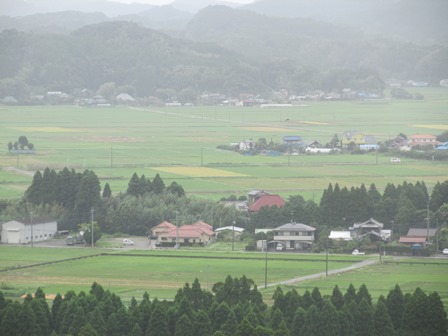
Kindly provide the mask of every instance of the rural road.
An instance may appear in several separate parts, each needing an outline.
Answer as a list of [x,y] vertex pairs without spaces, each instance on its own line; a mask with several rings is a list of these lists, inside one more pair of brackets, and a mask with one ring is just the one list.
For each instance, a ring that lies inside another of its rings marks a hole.
[[[326,277],[326,272],[322,272],[304,276],[295,278],[287,280],[269,284],[267,284],[267,287],[270,287],[282,285],[289,285],[294,284],[308,280],[317,279],[317,278]],[[376,259],[369,259],[352,265],[347,267],[331,270],[328,271],[328,276],[338,274],[350,271],[356,269],[375,264],[380,261]]]

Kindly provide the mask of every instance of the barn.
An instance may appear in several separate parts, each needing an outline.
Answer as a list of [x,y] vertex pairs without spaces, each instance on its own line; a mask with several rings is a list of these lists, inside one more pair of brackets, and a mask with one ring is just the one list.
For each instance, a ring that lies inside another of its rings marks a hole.
[[57,222],[54,220],[35,220],[34,222],[28,221],[17,221],[13,220],[1,224],[1,243],[10,244],[28,244],[33,242],[37,242],[52,238],[57,230]]

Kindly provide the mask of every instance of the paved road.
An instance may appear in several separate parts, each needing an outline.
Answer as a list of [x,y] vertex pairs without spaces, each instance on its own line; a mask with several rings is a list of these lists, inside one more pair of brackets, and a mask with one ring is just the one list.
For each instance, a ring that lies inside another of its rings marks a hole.
[[[267,283],[267,287],[270,287],[282,285],[289,285],[294,284],[308,280],[317,279],[317,278],[326,277],[326,272],[321,272],[319,273],[313,274],[305,276],[295,278],[279,282],[268,284]],[[360,262],[359,262],[350,266],[338,269],[330,270],[328,272],[328,276],[342,273],[352,271],[352,270],[375,264],[380,261],[377,259],[370,259]]]

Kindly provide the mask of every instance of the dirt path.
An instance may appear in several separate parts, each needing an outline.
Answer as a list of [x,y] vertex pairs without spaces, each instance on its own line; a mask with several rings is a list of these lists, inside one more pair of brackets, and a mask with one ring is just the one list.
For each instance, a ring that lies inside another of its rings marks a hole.
[[[267,287],[270,287],[282,285],[289,285],[298,283],[309,280],[321,278],[321,277],[326,278],[326,272],[321,272],[319,273],[313,274],[305,276],[295,278],[287,280],[269,284],[267,284]],[[376,259],[370,259],[352,265],[347,267],[331,270],[328,271],[328,276],[348,272],[356,269],[375,264],[380,261]]]
[[11,167],[4,167],[3,170],[6,171],[11,172],[15,172],[21,175],[28,176],[29,176],[33,177],[35,173],[34,171],[29,171],[25,170],[10,166]]

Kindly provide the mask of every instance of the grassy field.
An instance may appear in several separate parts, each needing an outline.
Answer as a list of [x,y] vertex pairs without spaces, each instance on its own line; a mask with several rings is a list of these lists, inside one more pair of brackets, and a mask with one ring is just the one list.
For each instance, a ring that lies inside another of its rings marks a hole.
[[[229,252],[222,248],[202,250],[160,250],[146,251],[132,250],[128,251],[84,248],[56,248],[0,247],[0,261],[1,269],[21,265],[29,265],[46,261],[52,261],[102,253],[108,253],[101,256],[0,272],[0,288],[8,298],[17,299],[24,293],[33,292],[41,286],[47,294],[64,293],[69,290],[88,291],[94,281],[119,294],[126,303],[133,296],[139,299],[146,290],[152,297],[171,299],[184,284],[198,278],[203,288],[210,289],[213,284],[223,280],[230,274],[233,278],[245,275],[255,281],[267,302],[271,300],[274,288],[264,289],[266,259],[264,253]],[[312,290],[315,286],[319,287],[323,295],[329,295],[336,283],[344,292],[351,282],[357,288],[365,282],[374,299],[384,295],[398,283],[404,292],[413,292],[416,287],[421,287],[425,292],[438,291],[447,307],[448,305],[448,258],[425,260],[434,264],[388,264],[384,263],[341,274],[304,282],[293,286],[282,286],[286,290],[294,288],[301,293],[308,289]],[[325,254],[306,254],[268,253],[268,284],[293,278],[325,271]],[[329,255],[329,270],[345,267],[352,264],[375,256]],[[405,259],[406,262],[420,260]]]
[[[233,194],[241,195],[253,188],[260,188],[283,195],[302,194],[306,199],[318,198],[330,182],[346,186],[375,183],[380,190],[389,182],[395,183],[425,181],[429,188],[448,177],[446,163],[405,159],[398,165],[390,164],[389,157],[375,154],[352,155],[268,156],[244,156],[234,152],[216,150],[217,145],[236,143],[242,140],[265,138],[281,144],[284,135],[300,135],[305,141],[318,140],[323,143],[329,142],[334,134],[341,136],[344,130],[358,130],[374,135],[380,140],[390,139],[398,134],[429,133],[437,135],[448,129],[448,88],[433,89],[421,88],[426,100],[366,102],[312,102],[299,106],[283,109],[240,108],[232,107],[148,108],[87,108],[72,106],[0,107],[0,167],[12,167],[19,170],[0,171],[0,198],[19,198],[30,183],[35,170],[47,167],[60,169],[66,166],[80,170],[93,169],[100,178],[103,185],[107,181],[115,192],[124,191],[133,172],[152,178],[157,172],[168,184],[175,180],[182,185],[189,195],[214,199]],[[37,154],[16,156],[8,153],[7,144],[15,141],[23,134],[36,146]]]
[[[402,263],[386,263],[378,264],[349,272],[326,278],[324,277],[317,280],[306,281],[297,285],[289,286],[282,286],[283,290],[287,291],[295,288],[299,293],[303,293],[306,289],[311,291],[316,286],[319,288],[322,295],[331,295],[334,286],[337,284],[344,294],[351,282],[357,290],[360,286],[365,283],[375,301],[380,295],[386,296],[390,290],[398,283],[403,293],[412,293],[418,286],[428,294],[436,290],[440,294],[446,310],[448,307],[448,258],[444,258],[431,261],[427,259],[423,260],[428,264],[412,264],[406,263],[412,260],[406,260]],[[272,297],[274,289],[270,287],[264,294],[266,298]],[[422,259],[416,261],[422,262]]]
[[[108,253],[106,255],[26,268],[14,269],[0,273],[1,288],[8,297],[17,298],[24,293],[33,292],[40,286],[48,294],[64,293],[70,289],[87,291],[91,285],[95,281],[110,289],[123,295],[123,299],[129,300],[131,296],[141,296],[141,291],[148,291],[152,297],[173,298],[179,288],[187,282],[191,282],[197,277],[205,288],[211,289],[212,284],[224,280],[229,274],[233,277],[247,276],[255,281],[259,287],[263,287],[265,280],[265,253],[226,252],[213,250],[202,251],[188,250],[122,251],[84,248],[78,249],[56,248],[0,247],[0,263],[3,270],[10,267],[30,265],[38,263],[79,257],[101,253]],[[325,255],[307,255],[268,253],[268,283],[276,282],[299,276],[317,273],[325,271]],[[350,256],[330,256],[329,269],[344,267],[361,260]]]

